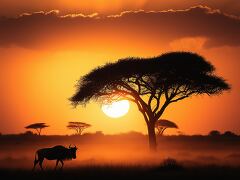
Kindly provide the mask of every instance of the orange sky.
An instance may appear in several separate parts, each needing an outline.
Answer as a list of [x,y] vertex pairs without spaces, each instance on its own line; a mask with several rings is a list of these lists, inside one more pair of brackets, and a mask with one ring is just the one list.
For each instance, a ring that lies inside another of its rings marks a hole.
[[[45,122],[51,126],[42,133],[49,134],[71,134],[72,132],[66,129],[67,121],[84,121],[93,125],[88,132],[102,131],[107,134],[126,132],[134,130],[146,133],[146,127],[143,118],[133,103],[128,114],[118,119],[112,119],[103,114],[99,104],[92,102],[85,107],[72,108],[68,99],[74,93],[76,81],[83,75],[93,68],[107,62],[130,56],[139,56],[144,57],[155,56],[167,51],[193,51],[202,55],[216,66],[217,74],[224,77],[232,86],[232,90],[220,96],[207,97],[207,95],[188,99],[170,106],[166,111],[162,118],[170,119],[177,123],[181,131],[187,134],[205,134],[214,128],[222,131],[231,130],[238,134],[240,125],[239,118],[238,105],[240,101],[239,65],[240,51],[240,19],[230,14],[239,15],[235,9],[236,5],[230,1],[225,10],[223,5],[226,1],[219,1],[219,4],[209,1],[209,7],[192,7],[192,5],[199,5],[202,1],[192,1],[193,4],[185,3],[181,4],[177,1],[171,4],[167,2],[164,6],[154,6],[147,1],[138,1],[127,4],[122,1],[114,1],[113,9],[109,9],[111,4],[96,0],[92,5],[83,4],[74,9],[73,5],[77,1],[51,1],[51,3],[44,3],[36,8],[37,0],[34,4],[26,0],[11,6],[8,2],[0,0],[5,8],[10,11],[0,11],[6,18],[0,18],[0,68],[0,81],[1,85],[0,94],[0,133],[19,133],[25,131],[24,126],[36,122]],[[91,14],[95,12],[102,12],[102,14],[89,17],[80,13]],[[135,12],[131,11],[140,8],[146,11]],[[120,14],[121,10],[128,10],[131,12]],[[48,12],[52,9],[60,9],[60,12],[54,11]],[[168,130],[169,133],[176,133],[176,130]],[[25,12],[29,15],[17,16]],[[42,13],[33,13],[42,9]],[[113,13],[118,16],[106,16]],[[13,15],[18,18],[9,18]],[[166,11],[172,8],[176,10]],[[215,9],[217,6],[221,11]]]

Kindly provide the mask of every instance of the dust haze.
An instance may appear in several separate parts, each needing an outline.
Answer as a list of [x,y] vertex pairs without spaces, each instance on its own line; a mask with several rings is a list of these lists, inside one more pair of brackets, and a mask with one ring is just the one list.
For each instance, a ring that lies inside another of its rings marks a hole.
[[[1,135],[0,138],[0,168],[32,169],[36,150],[41,148],[50,147],[57,145],[63,145],[67,147],[71,144],[78,147],[76,160],[71,160],[65,161],[64,168],[68,168],[86,166],[116,165],[125,166],[123,165],[132,166],[153,166],[161,164],[162,161],[169,158],[174,159],[182,165],[187,166],[211,165],[234,166],[240,166],[240,149],[239,136],[229,137],[218,137],[202,136],[198,135],[194,136],[185,136],[181,135],[177,136],[172,136],[158,137],[158,151],[152,155],[149,151],[148,144],[148,136],[135,132],[115,135],[105,135],[100,133],[68,136],[43,136],[20,134],[22,135]],[[46,169],[53,169],[55,165],[55,161],[44,160],[43,167]]]

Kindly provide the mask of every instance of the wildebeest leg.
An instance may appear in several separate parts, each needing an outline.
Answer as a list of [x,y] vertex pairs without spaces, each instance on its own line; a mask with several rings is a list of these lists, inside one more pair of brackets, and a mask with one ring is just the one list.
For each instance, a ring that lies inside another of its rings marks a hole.
[[35,169],[36,164],[39,162],[39,158],[36,157],[38,157],[38,153],[36,151],[35,155],[34,164],[32,171],[36,170]]
[[56,163],[55,169],[56,171],[59,161],[60,160],[57,160]]
[[39,158],[39,165],[41,169],[42,171],[43,169],[42,165],[44,158],[41,158],[40,160]]
[[62,159],[61,161],[60,159],[61,165],[62,163],[61,169],[62,169],[64,164]]
[[34,160],[34,163],[33,172],[35,169],[36,164],[40,161],[38,160]]

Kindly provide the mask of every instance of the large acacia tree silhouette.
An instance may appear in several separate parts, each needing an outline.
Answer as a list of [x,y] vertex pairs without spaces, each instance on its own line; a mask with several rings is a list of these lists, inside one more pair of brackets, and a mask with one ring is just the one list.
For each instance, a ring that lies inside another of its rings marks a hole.
[[215,75],[214,72],[215,69],[213,65],[208,62],[202,57],[200,55],[188,52],[170,52],[156,57],[148,58],[129,58],[121,59],[114,63],[108,63],[104,66],[98,67],[87,74],[80,79],[77,85],[77,91],[70,99],[75,108],[78,105],[84,105],[91,100],[103,101],[114,101],[122,99],[126,99],[135,103],[142,114],[147,125],[149,140],[149,145],[151,150],[156,150],[157,144],[156,145],[155,124],[156,122],[162,115],[167,106],[181,100],[194,95],[205,94],[211,95],[215,94],[219,94],[224,90],[230,89],[230,87],[222,78]]

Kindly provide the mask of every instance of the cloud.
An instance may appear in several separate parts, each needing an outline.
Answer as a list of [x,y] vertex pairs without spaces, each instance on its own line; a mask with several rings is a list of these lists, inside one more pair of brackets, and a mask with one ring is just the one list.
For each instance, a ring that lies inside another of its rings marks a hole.
[[16,18],[8,18],[4,17],[0,18],[0,47],[18,46],[27,48],[40,49],[46,49],[51,48],[56,49],[83,48],[106,47],[110,46],[118,48],[121,43],[127,46],[143,46],[169,45],[170,43],[179,39],[200,37],[206,39],[203,45],[206,48],[225,46],[240,46],[240,18],[235,16],[222,13],[221,11],[204,6],[196,6],[187,9],[181,10],[153,11],[129,11],[123,12],[117,15],[113,15],[102,17],[96,13],[88,15],[80,14],[74,14],[60,15],[58,10],[54,10],[47,12],[42,11],[33,13],[25,13]]
[[56,9],[60,10],[64,14],[68,14],[72,12],[81,12],[85,14],[91,14],[92,12],[96,12],[107,15],[114,14],[127,10],[136,10],[143,9],[147,11],[153,10],[157,11],[162,10],[166,10],[171,8],[176,9],[186,9],[186,8],[198,5],[203,5],[211,7],[215,9],[220,9],[220,10],[230,14],[234,14],[240,16],[240,4],[238,0],[168,0],[170,1],[162,0],[129,0],[131,1],[123,0],[106,0],[102,1],[96,0],[80,1],[74,0],[68,1],[70,0],[33,0],[21,0],[21,4],[18,0],[0,0],[0,16],[16,16],[24,12],[32,12],[42,10],[48,11],[46,10]]

